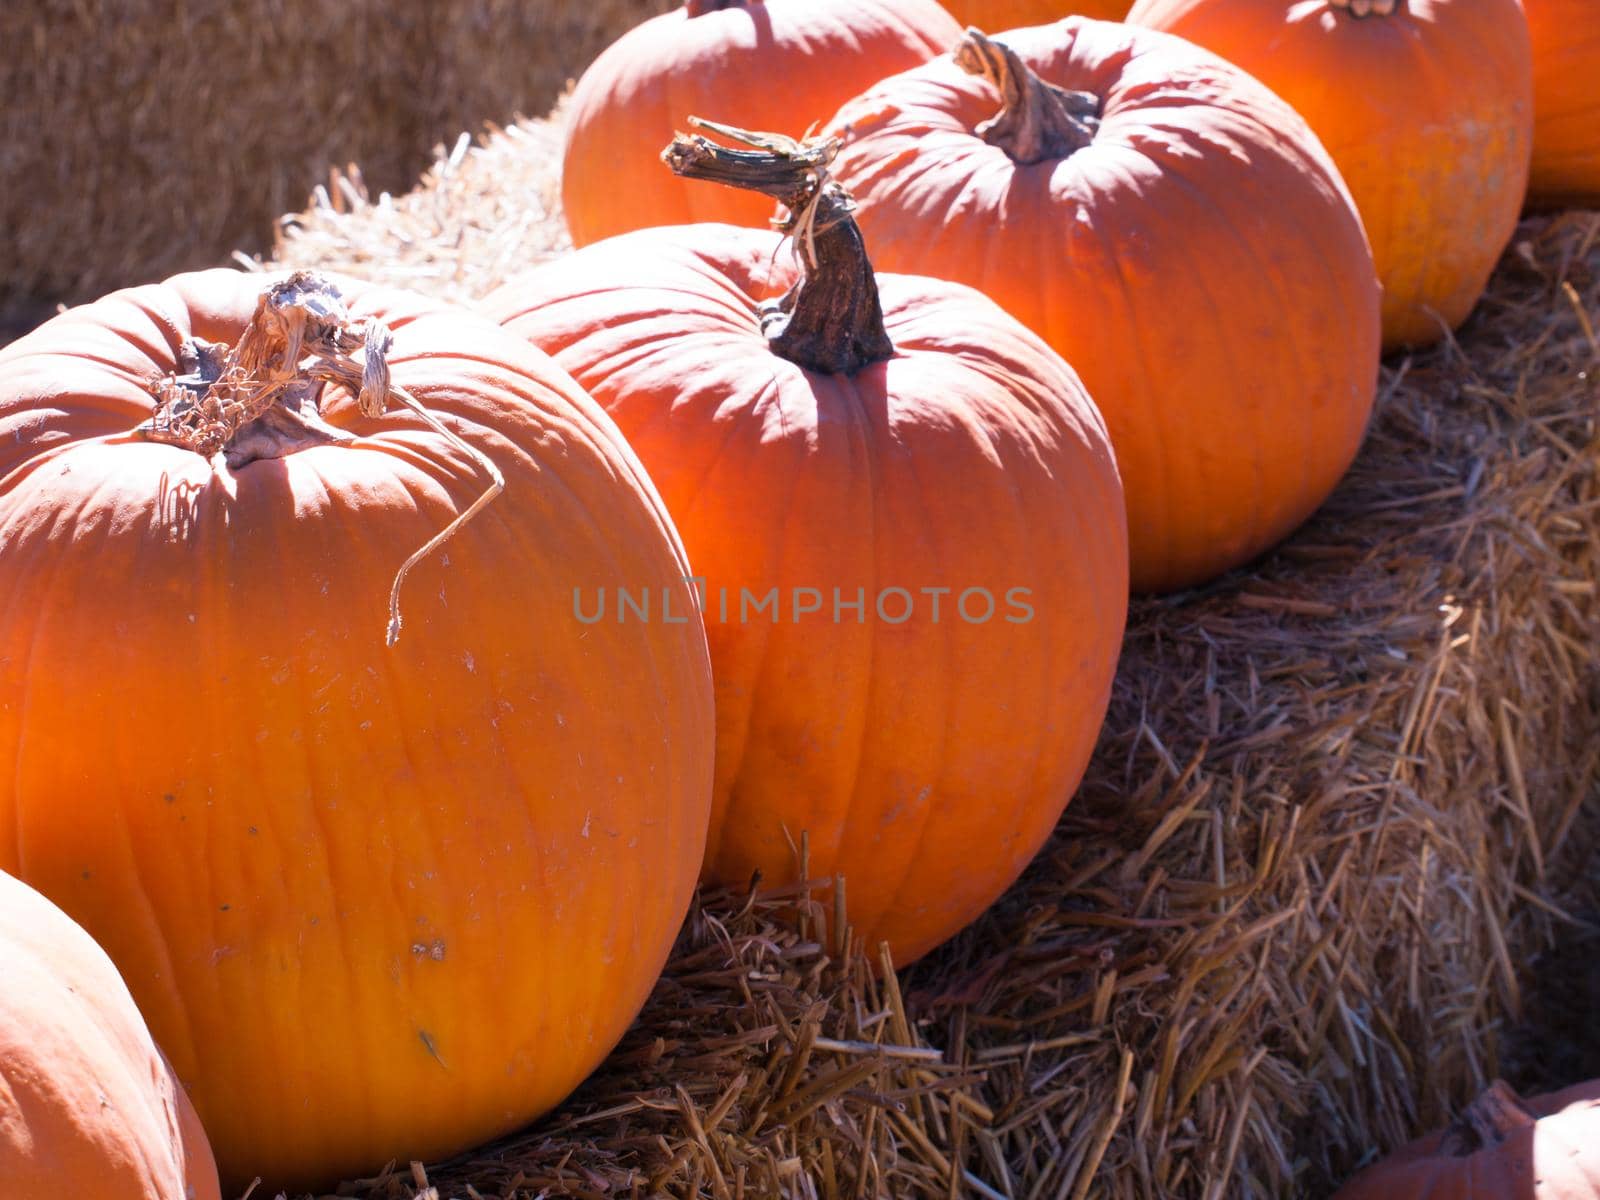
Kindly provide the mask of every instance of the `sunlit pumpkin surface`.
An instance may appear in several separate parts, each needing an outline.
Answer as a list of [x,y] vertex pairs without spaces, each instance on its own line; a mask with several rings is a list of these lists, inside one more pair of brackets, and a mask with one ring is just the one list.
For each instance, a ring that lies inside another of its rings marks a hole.
[[[1105,711],[1127,606],[1126,545],[1118,480],[1100,418],[1065,364],[980,294],[935,280],[879,275],[885,325],[896,354],[851,376],[816,374],[772,353],[758,323],[757,301],[781,294],[796,277],[795,250],[773,233],[707,225],[627,234],[548,265],[486,299],[486,310],[556,356],[614,415],[654,476],[706,589],[718,717],[716,802],[705,867],[709,877],[743,884],[757,868],[770,883],[794,879],[801,834],[808,835],[813,877],[845,876],[849,916],[867,947],[887,939],[901,964],[948,938],[992,902],[1039,848],[1079,781]],[[777,587],[782,614],[741,612],[742,592],[760,596]],[[795,619],[794,588],[817,589],[823,612]],[[1006,602],[1010,588],[1028,589],[1029,620]],[[864,613],[833,607],[839,599],[865,598]],[[995,605],[984,621],[985,603],[965,589],[987,588]]]
[[9,758],[0,789],[0,865],[38,887],[93,933],[115,960],[204,1119],[229,1187],[325,1184],[403,1160],[447,1155],[514,1127],[561,1100],[611,1049],[653,984],[684,914],[700,860],[710,799],[711,697],[706,644],[695,625],[583,625],[572,616],[572,589],[622,578],[677,588],[680,610],[689,603],[680,548],[652,487],[608,418],[548,359],[486,323],[399,293],[356,289],[355,316],[382,314],[395,330],[391,375],[506,473],[506,493],[407,581],[399,644],[385,647],[385,601],[396,566],[484,488],[473,463],[404,411],[365,419],[342,388],[327,388],[324,415],[357,439],[239,466],[129,435],[151,412],[147,383],[170,368],[186,335],[236,342],[264,278],[224,271],[182,277],[70,311],[0,353],[0,744]]
[[993,33],[1028,25],[1042,24],[1073,15],[1115,21],[1124,19],[1133,0],[943,0],[944,6],[964,26],[975,26],[987,32]]
[[115,967],[91,938],[45,898],[10,876],[0,873],[0,1195],[12,1200],[218,1200],[217,1171],[203,1132],[181,1085],[162,1058]]
[[1534,200],[1545,205],[1573,204],[1592,208],[1600,205],[1600,10],[1592,0],[1523,0],[1532,40],[1535,105],[1535,128],[1530,189]]
[[1090,143],[1068,155],[1020,164],[975,131],[1002,108],[997,88],[943,58],[885,81],[840,111],[829,129],[846,140],[832,171],[857,200],[859,222],[881,271],[919,271],[975,286],[998,301],[1070,361],[1106,418],[1126,489],[1134,586],[1144,591],[1169,589],[1203,581],[1262,552],[1300,524],[1327,496],[1355,456],[1372,404],[1378,368],[1379,289],[1359,220],[1332,163],[1297,115],[1243,72],[1176,38],[1139,28],[1071,18],[1006,34],[1003,39],[1045,82],[1098,97],[1099,124]]
[[569,112],[562,169],[563,208],[572,240],[579,246],[636,228],[718,220],[760,228],[767,226],[775,206],[763,197],[702,182],[675,179],[659,163],[662,149],[692,116],[800,137],[827,119],[840,104],[882,77],[928,60],[954,43],[961,29],[935,0],[696,0],[645,22],[612,44],[584,73],[574,91]]
[[1358,18],[1321,0],[1138,0],[1128,21],[1172,32],[1213,50],[1258,77],[1297,109],[1333,156],[1360,210],[1384,288],[1384,342],[1389,346],[1432,344],[1467,319],[1514,229],[1526,191],[1532,140],[1533,96],[1527,25],[1518,0],[1407,0],[1391,14]]

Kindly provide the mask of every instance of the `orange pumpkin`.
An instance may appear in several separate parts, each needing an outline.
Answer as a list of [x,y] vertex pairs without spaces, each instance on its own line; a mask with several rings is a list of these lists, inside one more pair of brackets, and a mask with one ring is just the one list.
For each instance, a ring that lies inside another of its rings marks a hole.
[[925,61],[956,43],[961,29],[935,0],[690,0],[680,8],[642,23],[603,52],[582,76],[571,98],[562,169],[562,197],[568,229],[576,246],[647,226],[714,220],[765,228],[774,206],[760,196],[666,176],[659,163],[660,150],[691,115],[740,114],[755,125],[799,136],[828,118],[840,104],[882,77]]
[[974,25],[987,30],[1005,30],[1028,25],[1042,24],[1072,15],[1115,21],[1125,18],[1133,0],[943,0],[944,6],[963,26]]
[[1518,0],[1376,0],[1393,11],[1354,16],[1345,0],[1308,3],[1291,0],[1138,0],[1128,21],[1177,34],[1216,52],[1255,75],[1298,110],[1334,158],[1362,216],[1382,283],[1385,347],[1428,345],[1462,323],[1476,304],[1516,225],[1526,189],[1534,110],[1527,23]]
[[1600,13],[1593,0],[1522,0],[1531,34],[1535,120],[1530,195],[1536,203],[1548,206],[1570,205],[1600,208]]
[[756,870],[770,883],[794,880],[803,836],[812,877],[844,876],[853,927],[869,946],[886,939],[901,964],[948,938],[995,899],[1042,844],[1080,778],[1105,711],[1126,611],[1126,545],[1120,487],[1100,418],[1067,365],[978,292],[929,278],[874,275],[838,193],[807,191],[820,159],[772,154],[724,168],[720,151],[699,140],[679,143],[679,170],[765,187],[805,216],[796,245],[817,264],[801,272],[776,233],[715,225],[636,231],[551,263],[488,298],[488,310],[565,365],[616,418],[662,490],[701,582],[717,692],[717,773],[706,877],[744,885]]
[[6,1200],[215,1200],[219,1195],[216,1169],[206,1138],[183,1089],[153,1041],[118,971],[93,939],[45,898],[10,876],[0,873],[0,1185]]
[[[18,873],[83,923],[114,959],[203,1116],[230,1190],[265,1175],[263,1195],[457,1151],[517,1126],[563,1099],[619,1038],[655,981],[692,894],[709,812],[713,733],[709,658],[697,623],[585,626],[574,618],[572,589],[621,576],[689,611],[682,549],[652,486],[608,417],[550,360],[485,321],[396,292],[345,284],[345,300],[307,276],[263,287],[262,276],[215,270],[126,291],[62,315],[0,352],[0,607],[0,737],[12,753],[0,784],[0,867]],[[269,319],[321,331],[315,344],[288,335],[255,380],[295,380],[279,401],[206,453],[175,443],[187,413],[221,425],[253,391],[218,393],[216,356],[198,343],[266,339]],[[429,406],[455,443],[403,409],[366,416],[343,383],[316,384],[330,344],[353,344],[380,319],[392,329],[388,390]],[[467,449],[491,457],[506,475],[506,493],[412,574],[400,641],[386,648],[382,605],[397,563],[483,490]],[[169,421],[138,434],[159,384]]]
[[1524,1102],[1502,1082],[1496,1082],[1447,1129],[1415,1141],[1355,1177],[1336,1194],[1334,1200],[1512,1200],[1596,1200],[1600,1195],[1600,1081],[1593,1081]]
[[881,269],[922,271],[979,287],[1000,302],[1074,364],[1107,419],[1127,495],[1133,583],[1139,590],[1165,590],[1201,582],[1264,551],[1305,519],[1330,492],[1356,454],[1373,401],[1378,367],[1378,285],[1358,217],[1333,165],[1299,117],[1245,73],[1176,38],[1139,28],[1069,18],[1053,25],[1007,33],[1003,43],[969,34],[956,59],[945,57],[886,81],[843,109],[831,129],[846,140],[832,170],[857,200],[859,221]]

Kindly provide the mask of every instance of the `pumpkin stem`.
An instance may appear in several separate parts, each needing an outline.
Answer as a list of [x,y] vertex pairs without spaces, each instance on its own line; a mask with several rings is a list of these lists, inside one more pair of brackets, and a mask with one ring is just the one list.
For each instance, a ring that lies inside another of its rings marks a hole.
[[686,0],[685,7],[688,18],[692,19],[710,12],[719,11],[732,8],[741,8],[746,6],[746,0]]
[[1441,1153],[1459,1157],[1464,1157],[1502,1143],[1518,1130],[1537,1124],[1538,1118],[1510,1086],[1498,1078],[1462,1112],[1460,1117],[1447,1128],[1440,1143]]
[[1401,11],[1404,6],[1404,0],[1327,0],[1331,9],[1349,12],[1353,17],[1360,18],[1368,16],[1387,16]]
[[1003,107],[1000,113],[975,127],[975,131],[984,141],[1005,151],[1014,162],[1023,165],[1067,157],[1090,144],[1099,126],[1100,99],[1092,93],[1067,90],[1042,80],[1012,49],[969,26],[953,53],[954,63],[969,74],[985,77],[1000,92]]
[[234,347],[190,338],[179,349],[177,370],[149,385],[155,403],[153,415],[134,432],[148,439],[189,449],[209,459],[220,453],[233,471],[262,459],[280,458],[310,446],[351,441],[353,436],[328,424],[321,415],[322,388],[330,381],[355,392],[361,414],[374,418],[385,414],[392,398],[408,408],[476,464],[492,482],[488,490],[401,565],[391,585],[386,643],[393,646],[400,631],[399,591],[413,565],[442,544],[504,488],[504,479],[494,463],[447,428],[410,393],[391,383],[387,357],[393,338],[386,326],[373,319],[358,327],[351,319],[336,286],[316,273],[302,270],[268,287],[259,298],[255,312]]
[[781,202],[789,212],[778,228],[792,236],[801,262],[801,278],[784,296],[761,305],[761,327],[773,352],[806,369],[821,373],[850,375],[893,356],[894,348],[885,329],[876,280],[847,193],[828,176],[827,167],[839,148],[838,140],[798,142],[780,135],[752,133],[691,117],[690,122],[753,148],[731,149],[699,136],[677,135],[661,158],[678,176],[717,182],[765,194]]

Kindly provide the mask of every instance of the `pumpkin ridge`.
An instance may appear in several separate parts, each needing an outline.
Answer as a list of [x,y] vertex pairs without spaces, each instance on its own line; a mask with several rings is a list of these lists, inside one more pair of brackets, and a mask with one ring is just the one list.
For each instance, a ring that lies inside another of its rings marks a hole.
[[948,47],[948,43],[928,37],[924,29],[916,25],[911,21],[907,12],[894,5],[885,5],[874,0],[858,0],[859,6],[864,8],[869,7],[879,12],[890,25],[897,27],[910,37],[922,43],[930,59],[944,53]]
[[[1426,237],[1414,240],[1418,256],[1410,263],[1411,286],[1404,289],[1385,287],[1384,306],[1389,307],[1394,292],[1419,296],[1438,295],[1440,303],[1436,305],[1418,305],[1415,316],[1426,320],[1444,334],[1455,324],[1443,307],[1458,294],[1464,294],[1463,319],[1482,293],[1499,254],[1493,259],[1485,259],[1476,278],[1459,280],[1452,294],[1445,294],[1434,282],[1440,275],[1448,282],[1448,271],[1442,270],[1443,246],[1438,222],[1432,222]],[[1404,8],[1404,0],[1398,0],[1395,12],[1413,61],[1411,71],[1419,86],[1432,93],[1448,96],[1453,91],[1454,81],[1442,75],[1434,56],[1428,53],[1426,33]],[[1463,33],[1479,46],[1487,61],[1492,61],[1492,51],[1478,40],[1476,26],[1463,22]],[[1390,172],[1389,187],[1391,196],[1401,180],[1402,172]],[[1386,223],[1397,209],[1392,203],[1385,213]],[[1390,242],[1403,231],[1390,227]],[[1453,126],[1459,127],[1462,115],[1458,114]]]
[[[881,572],[879,558],[878,519],[883,507],[880,497],[884,482],[873,447],[885,437],[892,437],[892,417],[886,403],[891,390],[885,385],[885,427],[881,434],[873,422],[870,407],[862,402],[855,378],[847,376],[838,380],[841,406],[849,415],[850,428],[857,433],[857,444],[869,478],[863,493],[870,509],[857,524],[857,531],[870,540],[869,549],[861,556],[872,568],[872,579],[858,585],[871,588],[869,603],[875,602]],[[848,776],[853,783],[849,793],[844,799],[844,818],[842,822],[831,816],[829,823],[838,830],[833,851],[836,857],[839,847],[853,845],[853,827],[865,808],[857,802],[862,786],[862,769],[875,710],[874,698],[881,693],[883,673],[877,666],[878,640],[875,635],[876,622],[869,618],[862,623],[867,644],[863,656],[868,664],[866,683],[861,700]],[[848,892],[846,888],[846,914],[848,920]]]
[[[758,700],[764,691],[779,690],[769,676],[773,669],[773,631],[779,624],[775,621],[757,625],[762,629],[761,642],[750,677],[750,702],[743,707],[744,724],[730,774],[727,802],[720,820],[712,820],[709,846],[714,845],[718,853],[722,852],[725,833],[737,824],[732,818],[738,807],[750,804],[748,794],[739,787],[739,781],[746,776],[754,714],[763,709]],[[806,463],[805,442],[799,443],[798,461],[788,473],[787,497],[782,507],[783,520],[772,541],[774,560],[779,570],[763,574],[763,578],[776,578],[781,575],[790,534],[799,505],[795,502]],[[758,414],[761,398],[769,389],[780,429],[781,440],[790,441],[789,428],[783,412],[782,378],[775,373],[762,384],[762,393],[753,398],[742,419],[751,420]],[[709,473],[694,492],[696,496],[714,494],[705,489],[710,477]],[[709,865],[718,861],[708,848],[703,860]],[[797,839],[801,830],[788,831]],[[721,448],[727,450],[732,437]],[[719,745],[718,762],[721,766],[721,750]]]
[[[901,896],[917,871],[918,863],[934,820],[937,800],[942,799],[940,785],[946,776],[954,721],[955,689],[946,686],[942,691],[942,714],[938,750],[927,759],[932,768],[927,772],[924,795],[916,802],[918,827],[912,839],[912,851],[905,857],[899,880],[884,891],[878,921],[861,932],[862,940],[874,953],[869,956],[876,960],[877,940],[869,940],[883,920],[899,912]],[[921,486],[916,455],[907,454],[906,468],[919,486],[907,490],[916,497],[927,535],[923,550],[937,566],[938,574],[947,578],[938,539],[933,533],[938,524],[928,506],[929,493]],[[936,677],[954,679],[955,641],[952,631],[957,628],[955,621],[946,622],[939,641],[941,656]],[[886,433],[892,432],[893,415],[885,404]],[[851,799],[860,794],[863,785],[858,773]],[[863,806],[851,803],[851,817],[859,816]],[[844,845],[852,844],[842,839]]]
[[[1170,157],[1161,163],[1161,170],[1214,217],[1208,224],[1207,247],[1212,248],[1225,237],[1232,242],[1238,258],[1251,260],[1256,268],[1254,276],[1259,284],[1264,278],[1260,258],[1251,242],[1236,227],[1208,190],[1195,183],[1178,165],[1180,160]],[[1235,333],[1235,326],[1227,320],[1227,307],[1210,282],[1210,276],[1196,253],[1194,244],[1180,237],[1177,243],[1193,263],[1191,274],[1217,320],[1216,328],[1228,335]],[[1250,542],[1261,535],[1260,519],[1265,493],[1263,460],[1258,456],[1250,460],[1248,475],[1251,481],[1251,502],[1242,507],[1250,514],[1234,534]],[[1249,377],[1234,336],[1217,336],[1212,343],[1220,348],[1232,379],[1243,381]],[[1251,413],[1251,438],[1256,445],[1264,443],[1262,414],[1257,410]],[[1217,480],[1201,475],[1201,494],[1212,491]],[[1237,486],[1240,476],[1235,468],[1230,481]],[[1294,339],[1293,323],[1287,323],[1290,341]],[[1295,354],[1295,361],[1304,361],[1303,355]],[[1163,471],[1163,478],[1171,478],[1170,473]]]
[[[1269,284],[1284,310],[1289,309],[1294,290],[1280,268],[1262,254],[1256,242],[1248,237],[1230,220],[1211,192],[1190,178],[1181,158],[1162,163],[1162,169],[1212,210],[1219,219],[1214,229],[1224,229],[1240,249],[1240,257],[1248,257],[1256,266],[1253,277],[1262,284]],[[1299,423],[1302,433],[1303,461],[1311,461],[1318,439],[1318,431],[1306,405],[1288,410],[1288,415]],[[1262,497],[1267,493],[1262,472],[1266,464],[1258,459],[1251,464],[1256,484],[1256,500],[1253,506],[1252,527],[1262,531],[1256,515],[1263,511]],[[1300,340],[1301,330],[1297,323],[1287,323],[1288,342],[1294,349],[1289,357],[1296,367],[1310,360]],[[1208,273],[1197,270],[1195,276],[1220,317],[1224,311],[1224,301],[1215,294]],[[1332,266],[1325,257],[1325,248],[1319,239],[1305,235],[1300,244],[1317,256],[1324,271],[1331,274]],[[1303,229],[1299,211],[1289,206],[1281,215]],[[1277,536],[1282,535],[1303,522],[1317,506],[1314,505]],[[1229,340],[1227,347],[1229,359],[1237,362],[1237,346]],[[1346,454],[1346,466],[1354,459],[1360,439]],[[1255,426],[1258,431],[1265,428],[1262,415],[1257,413]],[[1321,164],[1308,161],[1306,167],[1322,171]],[[1245,378],[1244,372],[1237,372],[1235,378]],[[1258,444],[1266,439],[1257,437]]]
[[[1137,395],[1144,411],[1138,424],[1149,431],[1159,462],[1158,478],[1164,481],[1171,479],[1170,431],[1165,422],[1155,419],[1161,407],[1157,399],[1160,392],[1150,374],[1150,364],[1156,357],[1142,323],[1130,317],[1140,310],[1116,245],[1122,236],[1108,228],[1109,218],[1090,224],[1101,247],[1109,278],[1114,279],[1130,318],[1124,322],[1128,335],[1142,351],[1127,357],[1136,367],[1139,384]],[[1171,570],[1176,558],[1173,539],[1166,531],[1173,529],[1176,497],[1173,489],[1164,485],[1153,490],[1159,495],[1161,512],[1161,546],[1158,558],[1164,570]],[[1113,159],[1108,159],[1106,170],[1129,176],[1127,168]],[[1051,304],[1046,307],[1046,315],[1071,311],[1066,306]],[[1148,154],[1140,149],[1139,154],[1150,162]],[[1051,345],[1063,344],[1052,339]],[[1149,535],[1142,529],[1141,538]],[[1133,533],[1130,521],[1129,534]]]

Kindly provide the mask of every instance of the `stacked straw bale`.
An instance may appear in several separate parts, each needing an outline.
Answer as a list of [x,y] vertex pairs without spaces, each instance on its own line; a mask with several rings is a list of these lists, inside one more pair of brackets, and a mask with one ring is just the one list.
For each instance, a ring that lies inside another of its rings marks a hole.
[[[706,897],[640,1022],[599,1077],[535,1130],[458,1162],[345,1185],[357,1197],[683,1196],[1144,1198],[1321,1195],[1366,1157],[1442,1120],[1502,1069],[1502,1034],[1522,1010],[1533,956],[1580,928],[1563,906],[1597,891],[1590,863],[1600,829],[1600,481],[1600,214],[1573,214],[1523,225],[1480,311],[1456,342],[1386,366],[1371,437],[1349,478],[1322,512],[1275,555],[1196,594],[1136,603],[1108,724],[1084,788],[1032,869],[979,924],[893,982],[872,982],[864,948],[841,943],[824,884],[798,929],[773,901]],[[552,124],[531,121],[458,149],[407,196],[373,205],[347,182],[286,223],[276,255],[468,301],[561,247]]]
[[466,127],[547,110],[565,85],[606,43],[669,0],[460,0],[422,4],[367,0],[8,0],[0,6],[0,226],[7,242],[0,263],[0,323],[33,317],[56,301],[86,299],[117,287],[223,261],[233,248],[258,249],[270,243],[272,219],[299,205],[333,165],[359,161],[373,190],[409,187],[437,144]]

